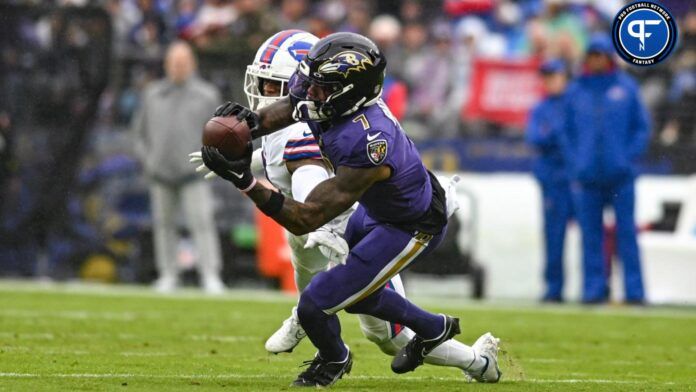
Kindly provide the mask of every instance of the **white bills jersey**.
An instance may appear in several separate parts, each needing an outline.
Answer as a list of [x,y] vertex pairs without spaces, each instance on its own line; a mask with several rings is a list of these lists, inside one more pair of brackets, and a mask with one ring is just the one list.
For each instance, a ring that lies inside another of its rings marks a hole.
[[312,159],[323,160],[319,147],[308,126],[304,123],[298,122],[282,130],[263,137],[262,140],[262,157],[266,175],[269,181],[282,193],[287,197],[292,197],[291,174],[287,169],[286,162],[307,159]]

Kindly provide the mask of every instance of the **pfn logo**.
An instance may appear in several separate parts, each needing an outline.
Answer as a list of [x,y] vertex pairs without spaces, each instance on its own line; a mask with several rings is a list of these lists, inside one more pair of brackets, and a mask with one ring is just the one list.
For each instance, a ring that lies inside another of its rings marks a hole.
[[[628,32],[630,36],[637,38],[640,40],[639,50],[644,51],[645,49],[645,38],[648,38],[653,34],[649,32],[645,33],[645,25],[658,25],[662,23],[660,20],[632,20],[628,25]],[[637,27],[638,30],[636,32],[636,25]]]
[[643,66],[653,65],[665,59],[671,52],[676,42],[677,33],[675,21],[667,9],[656,3],[642,1],[625,6],[616,16],[613,26],[613,39],[615,48],[622,58],[631,64]]

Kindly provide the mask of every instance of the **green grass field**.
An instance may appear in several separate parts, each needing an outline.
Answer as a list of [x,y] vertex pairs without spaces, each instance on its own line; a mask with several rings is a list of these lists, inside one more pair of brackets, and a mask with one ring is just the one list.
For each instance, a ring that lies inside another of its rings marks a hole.
[[[289,312],[294,299],[269,292],[235,291],[221,298],[204,297],[191,290],[172,297],[157,296],[143,288],[63,285],[41,285],[30,283],[0,282],[0,391],[56,390],[60,391],[149,390],[287,390],[302,361],[312,357],[314,350],[306,340],[291,354],[272,356],[263,351],[263,343]],[[460,316],[464,332],[458,339],[470,343],[488,329],[502,339],[502,359],[503,381],[498,385],[468,384],[458,370],[425,366],[407,375],[391,374],[390,360],[360,334],[356,317],[342,314],[343,333],[355,356],[354,371],[333,387],[338,390],[460,391],[475,390],[555,391],[560,390],[617,391],[696,390],[696,308],[646,308],[555,306],[539,306],[532,304],[493,304],[446,300],[416,300],[427,308]]]

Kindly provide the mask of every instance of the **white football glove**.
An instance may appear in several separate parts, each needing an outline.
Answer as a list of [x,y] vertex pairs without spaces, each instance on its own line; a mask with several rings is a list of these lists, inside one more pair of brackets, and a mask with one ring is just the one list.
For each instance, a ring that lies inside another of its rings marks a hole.
[[309,233],[304,248],[307,249],[316,247],[329,261],[342,264],[345,264],[347,256],[349,252],[349,247],[346,241],[339,235],[335,232],[322,227],[313,232]]
[[204,174],[204,179],[208,180],[217,177],[217,174],[212,171],[203,163],[202,154],[200,151],[196,151],[189,154],[189,160],[191,163],[200,165],[196,167],[195,171]]
[[[217,174],[208,169],[203,162],[202,155],[201,151],[197,151],[189,154],[189,161],[194,164],[200,165],[196,167],[196,172],[202,173],[206,180],[212,179],[218,177]],[[261,149],[259,148],[254,151],[252,155],[252,159],[251,166],[252,171],[258,171],[263,170],[263,167],[261,155]]]
[[456,188],[457,184],[460,180],[460,176],[455,175],[451,177],[446,185],[445,193],[446,197],[446,201],[447,217],[451,217],[460,207],[458,200]]

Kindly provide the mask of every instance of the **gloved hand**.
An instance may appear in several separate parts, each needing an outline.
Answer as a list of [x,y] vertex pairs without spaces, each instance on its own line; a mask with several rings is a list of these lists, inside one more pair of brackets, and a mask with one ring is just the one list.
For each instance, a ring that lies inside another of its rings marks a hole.
[[217,107],[214,113],[214,117],[223,117],[236,116],[239,121],[246,121],[249,128],[252,134],[257,130],[260,122],[258,114],[252,111],[248,108],[235,102],[227,102]]
[[446,186],[445,193],[446,197],[446,201],[447,217],[451,217],[460,207],[458,200],[457,192],[456,188],[457,184],[460,180],[460,176],[455,175],[450,178]]
[[[213,172],[206,174],[205,178],[209,178],[213,177],[212,173],[233,183],[239,190],[247,190],[255,180],[251,172],[250,166],[252,154],[252,144],[248,143],[244,154],[241,158],[234,160],[229,160],[220,153],[217,148],[209,146],[203,146],[199,154],[193,153],[189,155],[193,163],[203,162],[205,168]],[[196,171],[204,171],[203,166],[199,166]]]
[[349,247],[346,241],[339,235],[335,232],[322,227],[313,232],[309,233],[304,248],[307,249],[316,247],[329,261],[342,264],[345,264],[349,251]]
[[[218,177],[216,173],[212,171],[204,164],[201,151],[197,151],[189,154],[189,161],[194,164],[198,165],[194,171],[204,174],[204,179],[209,180]],[[262,150],[263,149],[259,148],[253,151],[252,156],[251,166],[252,172],[260,172],[264,170],[263,165]]]

